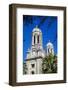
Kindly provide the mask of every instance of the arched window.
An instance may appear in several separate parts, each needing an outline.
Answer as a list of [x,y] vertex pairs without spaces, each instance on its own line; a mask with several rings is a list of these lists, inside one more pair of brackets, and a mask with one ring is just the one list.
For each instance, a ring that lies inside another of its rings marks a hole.
[[31,74],[35,74],[34,71],[31,71]]
[[36,67],[35,66],[35,64],[31,64],[32,68]]
[[48,54],[49,52],[49,47],[48,49]]
[[34,45],[35,43],[35,34],[34,36]]
[[39,36],[38,34],[37,41],[39,44]]

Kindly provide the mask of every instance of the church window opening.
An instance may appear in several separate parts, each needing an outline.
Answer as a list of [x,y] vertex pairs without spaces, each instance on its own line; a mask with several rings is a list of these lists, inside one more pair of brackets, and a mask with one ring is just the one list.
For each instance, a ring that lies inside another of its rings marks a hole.
[[35,74],[34,71],[31,71],[31,74]]
[[38,34],[37,41],[39,44],[39,36]]
[[31,64],[32,68],[36,67],[35,66],[35,64]]
[[35,43],[35,34],[34,36],[34,45]]
[[49,47],[48,49],[48,54],[49,52]]

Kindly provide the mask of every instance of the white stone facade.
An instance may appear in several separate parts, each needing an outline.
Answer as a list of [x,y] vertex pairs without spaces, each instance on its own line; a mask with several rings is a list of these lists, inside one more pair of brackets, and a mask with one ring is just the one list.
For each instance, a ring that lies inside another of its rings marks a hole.
[[27,74],[41,74],[42,72],[42,67],[41,69],[42,62],[42,58],[34,58],[36,59],[31,60],[33,59],[29,60],[27,60],[26,62],[27,68],[28,66]]
[[46,46],[46,52],[44,48],[43,50],[43,44],[42,46],[43,42],[42,43],[43,39],[42,41],[43,37],[42,39],[42,33],[40,29],[36,26],[33,30],[32,35],[32,45],[30,49],[28,49],[27,54],[26,60],[27,72],[25,73],[30,74],[42,74],[42,60],[45,56],[50,54],[51,52],[54,56],[54,49],[53,44],[49,41]]

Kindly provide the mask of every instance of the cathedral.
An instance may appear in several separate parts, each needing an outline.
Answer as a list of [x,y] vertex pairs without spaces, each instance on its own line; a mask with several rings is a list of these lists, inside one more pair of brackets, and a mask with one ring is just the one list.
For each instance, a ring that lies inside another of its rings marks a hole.
[[26,63],[25,61],[27,69],[26,70],[26,74],[42,74],[42,62],[43,58],[47,56],[51,53],[53,56],[54,54],[54,49],[53,45],[49,40],[47,44],[46,43],[46,48],[43,48],[43,37],[42,32],[38,27],[37,25],[33,30],[32,33],[32,42],[31,47],[32,48],[28,49],[26,59]]

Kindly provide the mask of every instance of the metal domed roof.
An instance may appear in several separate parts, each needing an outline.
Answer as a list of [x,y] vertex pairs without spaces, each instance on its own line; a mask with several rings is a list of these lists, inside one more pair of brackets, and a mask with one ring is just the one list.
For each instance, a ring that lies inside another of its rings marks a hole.
[[50,39],[46,46],[49,47],[47,46],[53,47],[53,45],[50,41]]
[[36,26],[33,30],[33,32],[40,32],[42,31],[38,28],[37,24]]

